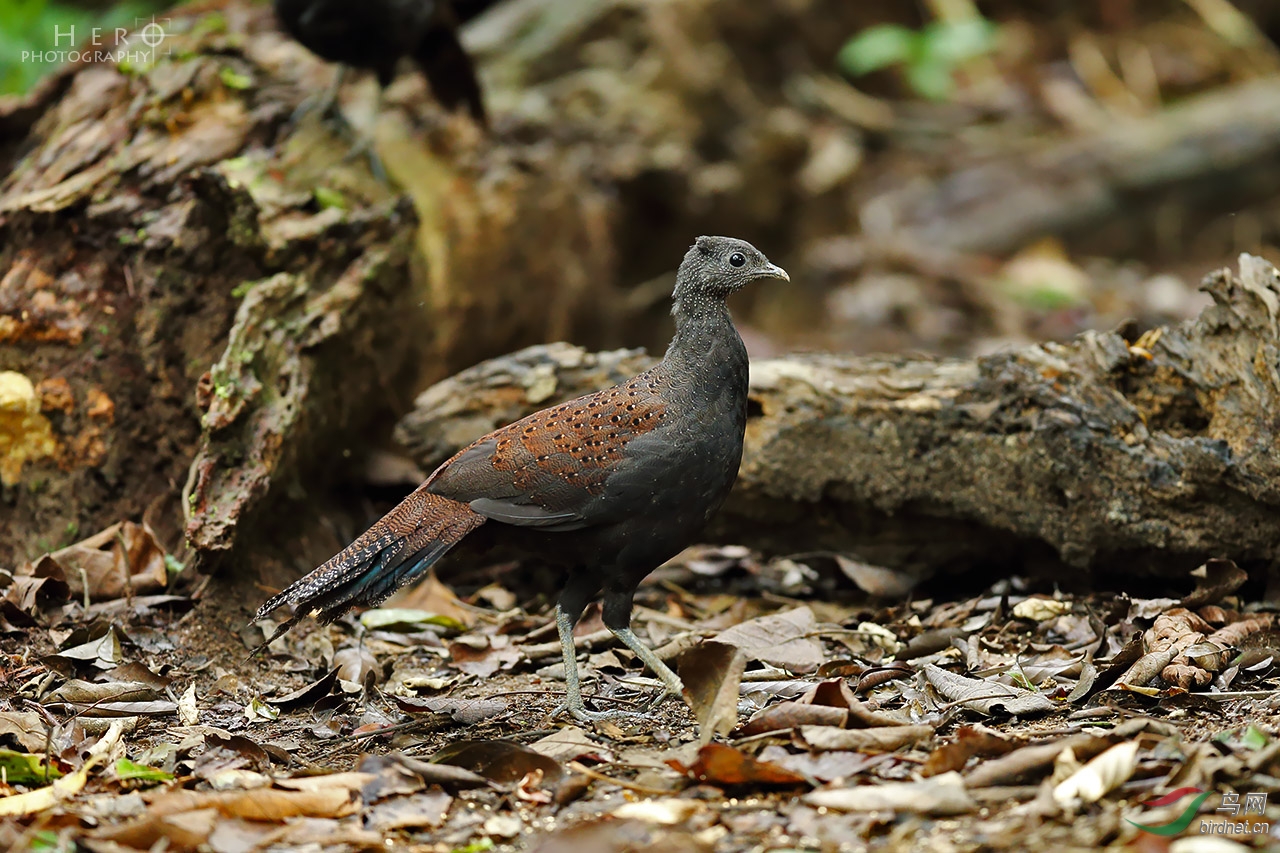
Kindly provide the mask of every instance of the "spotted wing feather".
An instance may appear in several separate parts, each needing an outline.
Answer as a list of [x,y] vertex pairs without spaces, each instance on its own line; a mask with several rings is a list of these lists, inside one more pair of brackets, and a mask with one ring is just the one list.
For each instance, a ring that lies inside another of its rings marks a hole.
[[657,429],[667,417],[667,404],[661,397],[662,378],[652,370],[624,384],[590,394],[534,414],[487,435],[442,465],[425,484],[428,491],[468,505],[476,512],[498,522],[566,532],[610,520],[610,509],[600,500],[610,476],[629,465],[627,449],[630,442]]

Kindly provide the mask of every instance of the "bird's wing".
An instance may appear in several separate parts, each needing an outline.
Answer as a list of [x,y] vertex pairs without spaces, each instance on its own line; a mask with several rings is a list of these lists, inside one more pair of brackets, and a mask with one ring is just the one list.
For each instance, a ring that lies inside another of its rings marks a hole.
[[660,378],[651,371],[625,383],[536,413],[485,436],[441,466],[426,483],[428,491],[470,505],[472,510],[496,522],[557,531],[574,530],[614,520],[621,508],[604,498],[605,487],[612,474],[629,466],[628,443],[659,428],[667,417],[667,405],[659,394]]

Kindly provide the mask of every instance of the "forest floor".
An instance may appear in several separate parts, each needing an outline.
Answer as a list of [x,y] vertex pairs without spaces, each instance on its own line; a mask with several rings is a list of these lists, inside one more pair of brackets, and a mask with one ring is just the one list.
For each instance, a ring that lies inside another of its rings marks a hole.
[[[251,585],[166,574],[163,552],[144,528],[128,525],[79,547],[100,553],[101,575],[67,579],[56,554],[6,590],[0,677],[13,704],[0,714],[0,732],[21,748],[1,751],[8,796],[0,800],[0,841],[9,849],[166,849],[467,850],[884,850],[1126,847],[1159,851],[1178,838],[1214,833],[1260,848],[1274,843],[1278,757],[1277,632],[1237,592],[1245,575],[1229,563],[1213,562],[1185,583],[1182,598],[1053,594],[1013,578],[967,594],[949,580],[923,597],[893,604],[872,602],[849,580],[860,568],[820,553],[764,561],[741,547],[694,548],[658,571],[640,591],[636,620],[640,634],[678,664],[692,704],[668,700],[647,716],[587,725],[551,716],[563,694],[562,668],[545,600],[520,601],[501,581],[520,574],[509,563],[463,600],[433,578],[389,605],[327,626],[305,623],[257,657],[248,656],[272,626],[247,624],[266,591]],[[578,627],[589,704],[601,709],[636,710],[656,696],[656,685],[602,629],[597,610]],[[124,566],[130,580],[117,599],[103,599],[104,589]]]

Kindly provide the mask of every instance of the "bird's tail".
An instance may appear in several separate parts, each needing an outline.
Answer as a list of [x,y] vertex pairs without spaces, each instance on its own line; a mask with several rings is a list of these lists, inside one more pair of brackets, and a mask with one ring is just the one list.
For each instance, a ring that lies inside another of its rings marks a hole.
[[278,628],[255,653],[311,614],[324,623],[331,622],[356,604],[377,605],[399,588],[417,579],[450,549],[487,520],[467,505],[427,492],[420,487],[348,546],[312,572],[265,602],[255,614],[253,621],[261,620],[278,607],[288,604],[295,606],[295,614]]

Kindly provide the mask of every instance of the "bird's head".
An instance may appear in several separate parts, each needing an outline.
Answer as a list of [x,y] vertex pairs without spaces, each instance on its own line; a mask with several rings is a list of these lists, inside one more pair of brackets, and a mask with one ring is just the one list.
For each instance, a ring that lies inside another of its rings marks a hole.
[[774,278],[790,281],[786,271],[770,262],[765,255],[748,242],[736,238],[716,236],[700,236],[687,252],[677,272],[674,300],[673,314],[713,301],[723,302],[731,294],[750,282],[762,278]]

